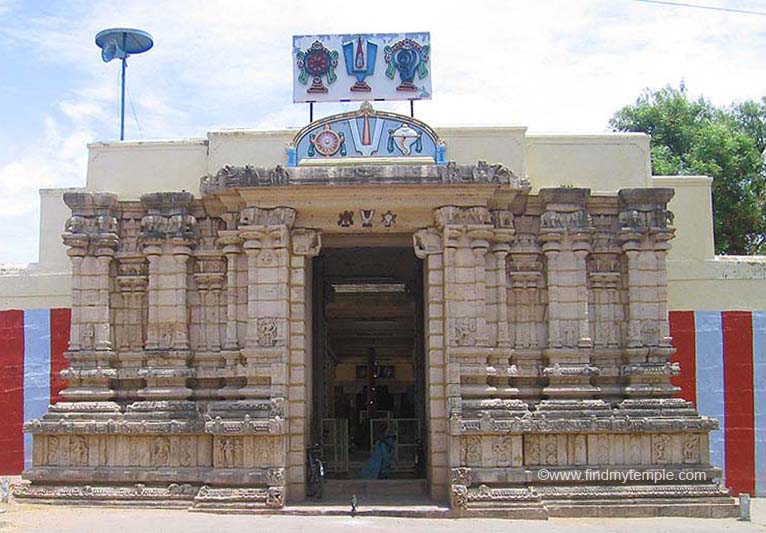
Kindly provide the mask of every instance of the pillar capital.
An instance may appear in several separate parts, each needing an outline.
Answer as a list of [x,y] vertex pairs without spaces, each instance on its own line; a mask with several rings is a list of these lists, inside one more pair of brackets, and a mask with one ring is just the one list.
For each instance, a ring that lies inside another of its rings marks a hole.
[[435,224],[438,229],[442,229],[447,226],[453,225],[468,226],[493,226],[492,216],[488,208],[481,206],[464,207],[454,206],[445,206],[434,209],[434,218]]
[[241,210],[239,222],[239,226],[286,226],[291,229],[294,224],[297,212],[294,208],[281,206],[273,208],[248,207]]
[[317,256],[320,252],[322,244],[321,239],[321,233],[319,230],[304,228],[297,228],[292,230],[291,236],[292,238],[292,250],[294,254],[302,256],[313,257]]
[[62,236],[64,244],[70,247],[69,256],[80,255],[113,256],[119,243],[118,203],[116,195],[105,193],[92,193],[78,192],[64,194],[64,201],[72,211],[72,215],[65,224],[65,232]]
[[229,229],[225,230],[219,230],[218,235],[218,244],[222,249],[223,253],[227,256],[231,254],[239,254],[241,250],[242,239],[239,234],[239,231],[235,229]]
[[249,250],[266,249],[275,249],[288,247],[290,239],[290,230],[288,225],[251,225],[249,226],[240,226],[239,235],[243,242],[244,252],[250,254]]
[[431,255],[443,253],[444,245],[444,238],[442,233],[434,228],[427,228],[418,231],[413,234],[413,245],[416,256],[420,259],[424,259],[429,255]]
[[667,247],[667,242],[673,238],[675,230],[672,226],[674,215],[666,206],[675,193],[671,188],[648,188],[646,189],[623,189],[618,192],[620,204],[619,220],[620,228],[619,237],[624,249],[633,249],[639,247],[641,241],[647,238],[651,238],[657,247]]

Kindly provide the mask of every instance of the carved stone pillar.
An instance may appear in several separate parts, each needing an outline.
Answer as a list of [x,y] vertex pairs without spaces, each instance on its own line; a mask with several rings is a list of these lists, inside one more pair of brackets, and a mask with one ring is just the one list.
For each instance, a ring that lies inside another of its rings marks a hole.
[[113,358],[110,295],[110,267],[119,242],[117,196],[104,193],[66,193],[63,200],[72,210],[72,217],[68,220],[63,238],[65,245],[70,247],[68,254],[72,259],[73,275],[73,298],[71,340],[67,356],[72,366],[62,374],[69,382],[69,387],[61,393],[67,401],[80,402],[103,401],[115,398],[110,384],[116,373],[111,367]]
[[296,213],[294,209],[283,207],[268,209],[251,207],[243,210],[241,214],[239,232],[248,261],[248,289],[247,316],[248,322],[245,346],[242,352],[245,362],[246,386],[239,391],[243,398],[284,398],[286,394],[287,350],[289,336],[288,305],[290,230],[294,222]]
[[121,259],[118,266],[117,284],[122,300],[122,307],[117,316],[117,322],[115,326],[115,337],[117,341],[117,349],[121,352],[139,352],[143,350],[144,344],[144,322],[143,318],[144,300],[147,283],[147,270],[145,261],[141,258],[131,258],[129,259]]
[[88,243],[80,237],[70,236],[65,235],[63,239],[65,245],[69,246],[67,253],[72,264],[72,277],[71,281],[72,293],[72,301],[70,331],[69,351],[74,352],[79,351],[82,346],[81,340],[82,334],[81,324],[82,322],[82,312],[81,314],[82,300],[81,284],[82,278],[82,268],[83,258],[86,252],[85,247]]
[[197,374],[197,379],[194,388],[194,400],[218,400],[222,377],[219,370],[222,365],[221,340],[222,336],[221,307],[221,291],[224,282],[223,261],[209,249],[196,256],[195,272],[193,277],[198,299],[192,309],[192,318],[190,326],[191,342],[194,353],[193,366]]
[[513,222],[513,216],[511,212],[502,210],[496,210],[491,212],[494,228],[492,238],[493,269],[490,274],[494,277],[492,301],[494,301],[495,313],[494,319],[495,327],[494,349],[489,358],[488,372],[489,372],[488,382],[494,388],[493,397],[498,398],[515,398],[519,395],[516,380],[518,373],[517,365],[511,360],[511,344],[509,323],[508,283],[507,260],[515,232]]
[[592,361],[600,370],[600,374],[593,379],[594,384],[600,389],[600,397],[613,404],[622,399],[622,390],[620,370],[623,356],[621,326],[624,322],[621,300],[622,280],[620,257],[621,251],[615,237],[619,228],[616,213],[593,215],[595,230],[593,244],[593,253],[589,256],[589,274],[591,333],[594,345]]
[[289,420],[287,479],[288,498],[299,500],[305,497],[306,464],[304,451],[310,446],[308,426],[310,407],[306,399],[307,380],[311,379],[312,372],[311,361],[311,285],[311,258],[319,254],[321,247],[321,233],[317,230],[296,227],[291,233],[292,255],[290,259],[289,294],[290,307],[289,312],[289,353],[287,403],[287,416]]
[[141,381],[136,379],[136,372],[144,365],[144,317],[145,297],[147,285],[147,265],[142,257],[125,257],[121,256],[117,266],[116,286],[119,291],[117,301],[121,302],[113,312],[114,319],[113,334],[120,371],[118,384],[115,388],[117,399],[125,401],[134,401],[139,399],[137,390],[141,387]]
[[223,263],[216,258],[197,258],[198,271],[193,276],[199,295],[199,308],[197,340],[197,351],[215,355],[207,355],[204,359],[210,359],[210,364],[217,364],[219,357],[218,353],[221,349],[221,323],[220,309],[222,304],[221,299],[221,293],[225,279],[225,274],[223,270]]
[[445,317],[448,334],[447,341],[448,361],[458,369],[461,400],[491,398],[495,389],[489,382],[490,354],[488,324],[486,309],[486,255],[494,228],[489,210],[483,207],[462,208],[449,206],[437,209],[435,213],[436,226],[444,233],[444,248]]
[[542,372],[549,382],[543,393],[553,398],[591,397],[597,390],[591,383],[591,377],[598,374],[599,369],[590,364],[591,341],[588,312],[588,299],[587,258],[591,247],[592,222],[586,206],[591,190],[560,188],[556,189],[542,189],[539,193],[545,209],[541,217],[541,227],[539,237],[546,260],[549,332],[548,345],[545,353],[548,365]]
[[226,317],[225,336],[223,346],[226,351],[239,349],[238,332],[238,311],[237,292],[238,286],[237,273],[238,275],[237,263],[241,253],[241,239],[237,230],[228,229],[219,231],[219,243],[223,248],[223,253],[226,259]]
[[462,411],[462,401],[460,387],[460,370],[458,362],[447,361],[445,350],[446,327],[445,322],[445,294],[444,237],[441,231],[430,228],[417,231],[413,236],[414,249],[416,256],[424,262],[424,282],[425,328],[424,337],[426,348],[426,415],[428,419],[428,439],[426,446],[429,451],[431,459],[428,464],[432,498],[443,498],[447,492],[446,480],[439,482],[445,475],[450,465],[457,462],[459,457],[459,433],[448,432],[447,417],[458,417]]
[[227,224],[227,229],[218,231],[218,243],[222,250],[225,260],[225,299],[226,303],[223,348],[223,356],[226,362],[227,374],[224,387],[218,390],[219,397],[230,400],[240,399],[239,391],[242,385],[242,378],[238,374],[237,370],[241,362],[241,346],[239,338],[239,324],[245,317],[240,317],[239,292],[246,293],[246,286],[242,286],[239,267],[242,256],[242,240],[236,228],[239,220],[239,213],[228,213],[223,217]]
[[497,329],[496,344],[498,348],[511,348],[509,325],[508,300],[507,289],[508,291],[507,274],[507,258],[509,254],[510,246],[507,241],[499,241],[492,248],[492,252],[495,257],[495,269],[497,298]]
[[189,276],[189,260],[195,240],[193,231],[197,221],[190,213],[193,196],[189,193],[154,193],[141,196],[141,201],[148,214],[142,218],[142,240],[149,265],[148,272],[148,316],[146,350],[146,367],[139,369],[139,376],[145,379],[147,385],[138,393],[142,398],[154,401],[158,400],[181,401],[189,398],[192,392],[186,381],[195,375],[190,365],[191,357],[188,330],[187,280]]
[[172,247],[173,258],[175,262],[175,324],[172,349],[180,351],[185,351],[190,350],[188,314],[187,295],[187,284],[189,263],[189,259],[191,254],[190,241],[184,238],[172,239]]
[[160,348],[159,297],[158,293],[159,287],[160,269],[161,241],[144,241],[144,253],[147,258],[148,264],[147,297],[148,316],[147,325],[147,334],[145,346],[145,350],[155,350]]
[[537,217],[521,216],[516,219],[516,235],[510,251],[510,261],[508,274],[510,287],[510,319],[514,352],[514,362],[517,367],[516,385],[521,399],[534,404],[539,401],[541,392],[540,379],[542,368],[541,362],[542,352],[545,342],[545,325],[542,320],[544,313],[544,284],[542,253],[537,240],[539,225]]
[[670,344],[667,319],[667,302],[666,255],[674,230],[670,225],[674,216],[666,207],[673,195],[673,189],[625,189],[618,192],[620,203],[620,229],[619,238],[626,257],[626,272],[628,288],[627,314],[628,318],[628,334],[625,363],[621,369],[626,382],[625,395],[629,398],[654,397],[670,397],[677,389],[670,384],[671,376],[678,373],[679,368],[668,361],[674,350]]
[[112,348],[112,329],[110,319],[110,278],[109,280],[110,267],[114,253],[113,249],[105,246],[96,250],[97,254],[95,264],[98,290],[97,302],[96,306],[98,310],[95,314],[96,319],[95,326],[95,349],[99,351],[110,351]]

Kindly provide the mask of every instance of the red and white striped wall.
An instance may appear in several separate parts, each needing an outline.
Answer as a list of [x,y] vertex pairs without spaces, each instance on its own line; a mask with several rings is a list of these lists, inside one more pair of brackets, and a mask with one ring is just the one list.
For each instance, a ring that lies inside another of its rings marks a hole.
[[670,315],[670,330],[677,351],[673,359],[681,365],[681,374],[674,379],[674,383],[682,388],[680,396],[694,403],[700,413],[717,418],[721,428],[710,435],[711,463],[724,469],[725,484],[731,489],[733,494],[745,493],[766,497],[766,311],[672,311]]
[[[711,462],[724,469],[726,485],[736,494],[745,493],[766,497],[766,312],[714,311],[674,311],[670,313],[671,334],[677,351],[673,359],[681,365],[681,374],[672,380],[682,389],[680,396],[694,403],[700,413],[718,418],[722,428],[711,433]],[[59,400],[59,393],[65,385],[58,372],[69,364],[63,356],[69,340],[70,309],[35,309],[22,311],[0,311],[0,475],[17,475],[31,462],[31,437],[22,433],[23,423],[45,413],[49,405]]]
[[22,311],[18,310],[0,311],[0,475],[16,475],[31,464],[32,436],[23,434],[23,423],[43,415],[51,404],[60,400],[59,393],[66,385],[58,373],[69,364],[63,355],[68,345],[70,326],[70,309],[34,309]]

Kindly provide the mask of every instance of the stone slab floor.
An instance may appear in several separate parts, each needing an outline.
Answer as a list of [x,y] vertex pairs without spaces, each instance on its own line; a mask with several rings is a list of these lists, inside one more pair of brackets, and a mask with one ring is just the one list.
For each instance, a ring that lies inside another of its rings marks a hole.
[[523,533],[572,531],[605,532],[709,532],[766,531],[766,499],[753,499],[752,522],[740,522],[734,519],[651,518],[647,519],[551,519],[547,521],[513,521],[490,519],[433,519],[330,516],[278,516],[222,515],[173,510],[77,507],[22,504],[0,504],[0,508],[6,511],[0,515],[0,532],[118,532],[125,533],[136,531],[141,533],[160,532],[200,533],[254,531],[260,533],[274,532],[287,533],[307,531],[313,533],[351,531],[370,533],[412,532],[471,533],[524,531]]

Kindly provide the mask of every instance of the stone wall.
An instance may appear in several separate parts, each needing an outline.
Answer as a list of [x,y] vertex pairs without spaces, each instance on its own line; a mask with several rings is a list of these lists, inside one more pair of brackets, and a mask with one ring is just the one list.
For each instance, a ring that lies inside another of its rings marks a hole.
[[[630,514],[635,507],[647,513],[725,515],[734,512],[733,502],[712,479],[721,473],[710,465],[707,436],[717,422],[698,415],[689,402],[670,398],[677,390],[669,380],[675,374],[667,322],[666,256],[672,234],[669,189],[624,189],[618,195],[592,196],[587,188],[542,189],[537,196],[507,169],[480,163],[477,167],[413,168],[400,177],[421,185],[420,194],[398,199],[402,212],[433,223],[413,232],[415,254],[424,261],[428,479],[433,498],[450,500],[454,513],[541,517],[550,514],[598,514],[606,503],[617,513]],[[330,226],[311,228],[298,225],[303,197],[290,207],[259,206],[255,189],[343,182],[359,191],[379,181],[397,179],[395,168],[248,170],[228,168],[204,181],[200,201],[188,193],[151,193],[133,202],[105,193],[69,193],[64,199],[73,211],[64,235],[73,269],[69,386],[61,395],[66,399],[26,428],[35,435],[34,467],[25,474],[34,483],[21,489],[19,497],[118,502],[147,497],[164,503],[191,502],[198,508],[275,508],[304,497],[310,365],[310,258],[320,252],[322,234],[339,230]],[[690,483],[610,483],[542,478],[542,469],[579,472],[608,467],[623,471],[703,471],[706,479]],[[433,205],[450,186],[465,188],[480,205]]]

